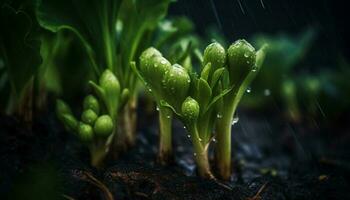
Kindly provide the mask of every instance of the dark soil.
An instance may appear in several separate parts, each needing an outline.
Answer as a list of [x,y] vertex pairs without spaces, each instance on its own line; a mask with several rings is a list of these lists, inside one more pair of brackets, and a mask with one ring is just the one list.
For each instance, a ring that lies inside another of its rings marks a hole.
[[103,169],[97,170],[90,167],[88,150],[83,146],[70,134],[65,131],[56,119],[53,113],[44,114],[40,117],[36,118],[31,131],[20,123],[16,118],[2,115],[0,119],[0,189],[1,199],[33,199],[37,200],[66,199],[79,199],[90,200],[107,199],[108,195],[118,199],[195,199],[276,200],[282,199],[291,200],[315,199],[320,200],[324,199],[341,200],[350,199],[349,187],[350,157],[347,150],[350,139],[350,133],[345,129],[331,131],[320,124],[316,126],[290,124],[283,119],[257,115],[239,111],[239,122],[233,127],[233,158],[234,174],[230,182],[218,182],[200,179],[195,175],[195,166],[193,162],[191,144],[180,122],[174,122],[174,139],[175,163],[167,168],[155,164],[157,148],[157,119],[156,114],[147,115],[145,111],[140,111],[138,127],[138,133],[136,145],[118,160],[108,162]]

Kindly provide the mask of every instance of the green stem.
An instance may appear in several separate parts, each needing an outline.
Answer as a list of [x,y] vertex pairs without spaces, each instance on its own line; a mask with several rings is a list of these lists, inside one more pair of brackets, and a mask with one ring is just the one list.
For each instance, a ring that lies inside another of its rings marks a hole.
[[94,167],[99,168],[101,167],[106,156],[108,152],[105,147],[104,145],[93,145],[90,147],[91,161],[91,165]]
[[171,131],[172,125],[172,121],[173,115],[172,110],[166,107],[159,107],[159,125],[160,129],[159,136],[159,149],[158,160],[161,164],[165,164],[169,163],[172,159],[172,129]]
[[231,135],[232,119],[233,114],[234,116],[234,111],[232,108],[232,104],[229,108],[225,109],[220,120],[217,121],[216,128],[217,133],[216,136],[217,144],[215,148],[215,155],[216,165],[218,172],[219,175],[222,179],[227,180],[230,178],[231,172]]
[[265,53],[266,45],[265,45],[257,52],[256,63],[256,69],[251,71],[245,78],[237,89],[231,90],[224,98],[224,103],[225,107],[221,109],[222,111],[222,117],[217,120],[216,128],[217,132],[217,143],[215,151],[216,161],[216,165],[218,169],[219,174],[221,178],[226,180],[230,178],[231,170],[231,132],[232,120],[236,111],[238,104],[243,96],[246,90],[252,81],[253,81],[261,67],[265,57]]
[[198,172],[201,177],[205,178],[214,179],[214,177],[211,172],[209,163],[208,154],[208,148],[207,150],[206,146],[203,146],[199,139],[199,135],[197,127],[195,123],[192,123],[187,126],[189,131],[191,135],[194,151],[194,158],[197,165]]

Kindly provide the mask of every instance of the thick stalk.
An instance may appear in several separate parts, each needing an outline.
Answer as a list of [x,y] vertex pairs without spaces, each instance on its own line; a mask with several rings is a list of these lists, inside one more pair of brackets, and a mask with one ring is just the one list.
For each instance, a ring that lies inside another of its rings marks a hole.
[[199,139],[198,129],[197,129],[196,125],[188,125],[189,131],[191,135],[194,151],[194,157],[197,167],[198,172],[200,176],[204,178],[213,179],[214,177],[211,172],[209,163],[208,154],[208,149],[203,145],[202,144]]
[[104,146],[97,145],[93,145],[90,147],[91,161],[91,165],[94,167],[99,168],[101,167],[106,156],[108,152]]
[[160,107],[159,110],[159,128],[160,126],[159,135],[159,145],[158,160],[160,164],[164,165],[172,161],[173,156],[172,155],[172,129],[171,131],[172,125],[173,112],[168,108],[166,107]]
[[[231,172],[231,135],[232,119],[235,112],[235,108],[234,101],[232,101],[229,103],[225,105],[229,105],[223,109],[222,117],[218,119],[217,118],[216,129],[216,137],[217,143],[215,149],[215,156],[216,166],[219,175],[221,179],[227,180],[230,178]],[[229,93],[228,99],[233,99],[234,94],[233,91],[230,95]]]
[[137,101],[135,100],[134,102],[134,98],[129,100],[129,101],[124,107],[120,114],[120,116],[116,122],[117,126],[117,135],[113,138],[111,150],[111,154],[112,158],[116,159],[120,153],[127,151],[128,147],[133,146],[135,142],[136,132],[136,105]]
[[215,157],[216,165],[218,172],[219,175],[222,179],[227,180],[230,178],[231,172],[231,128],[232,115],[231,113],[227,111],[222,115],[222,119],[221,119],[217,121],[216,132],[217,130],[216,136],[217,144],[215,148]]

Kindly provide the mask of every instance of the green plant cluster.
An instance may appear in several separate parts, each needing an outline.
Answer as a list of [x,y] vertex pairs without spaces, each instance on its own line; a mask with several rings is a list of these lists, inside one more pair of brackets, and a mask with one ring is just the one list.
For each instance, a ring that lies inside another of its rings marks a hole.
[[73,132],[84,143],[88,145],[91,153],[91,164],[96,167],[101,166],[103,161],[112,145],[112,141],[119,139],[116,135],[117,131],[115,122],[117,121],[115,113],[119,110],[122,104],[126,101],[128,94],[128,89],[121,91],[119,82],[111,71],[107,69],[101,76],[98,84],[90,81],[91,86],[94,90],[98,97],[98,100],[95,96],[91,95],[86,96],[83,103],[83,111],[81,115],[81,120],[79,121],[75,118],[69,106],[61,100],[58,100],[56,106],[56,110],[58,117],[68,131]]
[[[236,40],[227,50],[218,43],[213,43],[207,46],[204,52],[201,69],[199,73],[194,73],[178,64],[171,64],[157,49],[150,47],[141,54],[137,67],[135,61],[132,65],[135,71],[155,100],[159,109],[160,133],[160,157],[171,154],[171,124],[172,112],[184,123],[193,144],[194,157],[198,167],[198,172],[202,177],[213,178],[208,157],[208,148],[214,137],[217,142],[216,148],[217,164],[220,176],[225,179],[229,178],[231,171],[231,129],[232,119],[238,104],[244,92],[256,75],[260,68],[265,56],[264,47],[257,52],[246,40]],[[217,124],[216,133],[214,135],[214,130]]]
[[139,93],[139,79],[144,84],[146,89],[157,105],[159,112],[160,137],[158,159],[163,165],[171,162],[173,157],[172,146],[172,121],[175,116],[182,121],[188,132],[188,136],[193,142],[194,156],[200,175],[207,178],[214,178],[208,156],[208,148],[212,141],[216,140],[215,151],[215,165],[221,178],[227,179],[231,173],[231,125],[237,106],[245,91],[259,71],[265,55],[265,47],[257,52],[246,40],[238,40],[226,49],[218,43],[209,44],[203,53],[199,50],[203,41],[193,33],[194,29],[192,22],[185,18],[164,19],[171,0],[91,0],[87,1],[77,0],[6,0],[1,2],[0,25],[8,28],[0,32],[0,95],[7,98],[0,98],[1,111],[5,110],[8,114],[19,113],[28,123],[35,112],[46,107],[46,102],[50,95],[59,96],[67,102],[82,94],[90,93],[84,100],[81,106],[80,118],[75,116],[66,102],[58,100],[56,106],[57,116],[67,130],[77,136],[91,151],[91,164],[99,168],[108,154],[112,159],[135,142],[136,115],[137,101]]

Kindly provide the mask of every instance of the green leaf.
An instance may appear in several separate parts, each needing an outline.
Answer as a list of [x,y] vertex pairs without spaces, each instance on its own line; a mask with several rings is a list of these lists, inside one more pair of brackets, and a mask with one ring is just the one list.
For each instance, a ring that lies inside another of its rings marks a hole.
[[226,70],[223,66],[222,68],[220,68],[216,70],[215,71],[212,76],[210,83],[210,87],[213,88],[214,88],[219,80],[222,76],[225,70]]
[[181,117],[183,115],[181,113],[177,111],[174,107],[164,100],[160,100],[159,102],[159,106],[161,106],[169,108],[177,115]]
[[198,84],[197,88],[198,86],[197,92],[198,92],[196,96],[196,100],[198,101],[200,107],[202,108],[206,108],[210,101],[212,93],[212,91],[207,81],[202,78],[200,78]]
[[115,27],[117,19],[117,16],[121,1],[107,0],[41,0],[38,2],[37,13],[37,17],[41,26],[53,32],[57,32],[63,29],[69,30],[75,33],[81,40],[87,52],[96,72],[99,74],[101,70],[107,67],[113,69],[116,63],[115,59],[116,49],[116,44],[115,39],[116,31]]
[[201,72],[201,78],[205,80],[206,81],[208,81],[209,75],[211,73],[212,65],[209,61],[204,67]]
[[222,91],[216,96],[214,97],[204,111],[204,113],[208,112],[215,104],[227,94],[234,88],[232,87],[228,89],[226,89]]
[[170,46],[167,44],[172,44],[180,39],[180,38],[185,36],[190,33],[194,30],[194,25],[191,20],[186,17],[178,17],[170,20],[168,19],[163,20],[159,23],[158,28],[157,36],[155,44],[155,47],[159,49],[163,47],[164,46]]
[[24,90],[37,71],[41,63],[40,50],[40,43],[38,30],[38,26],[31,12],[32,4],[20,4],[19,6],[15,6],[13,2],[5,2],[7,3],[0,2],[0,25],[1,29],[0,34],[0,59],[2,59],[4,66],[8,75],[8,79],[10,82],[12,91],[18,101],[21,97]]

